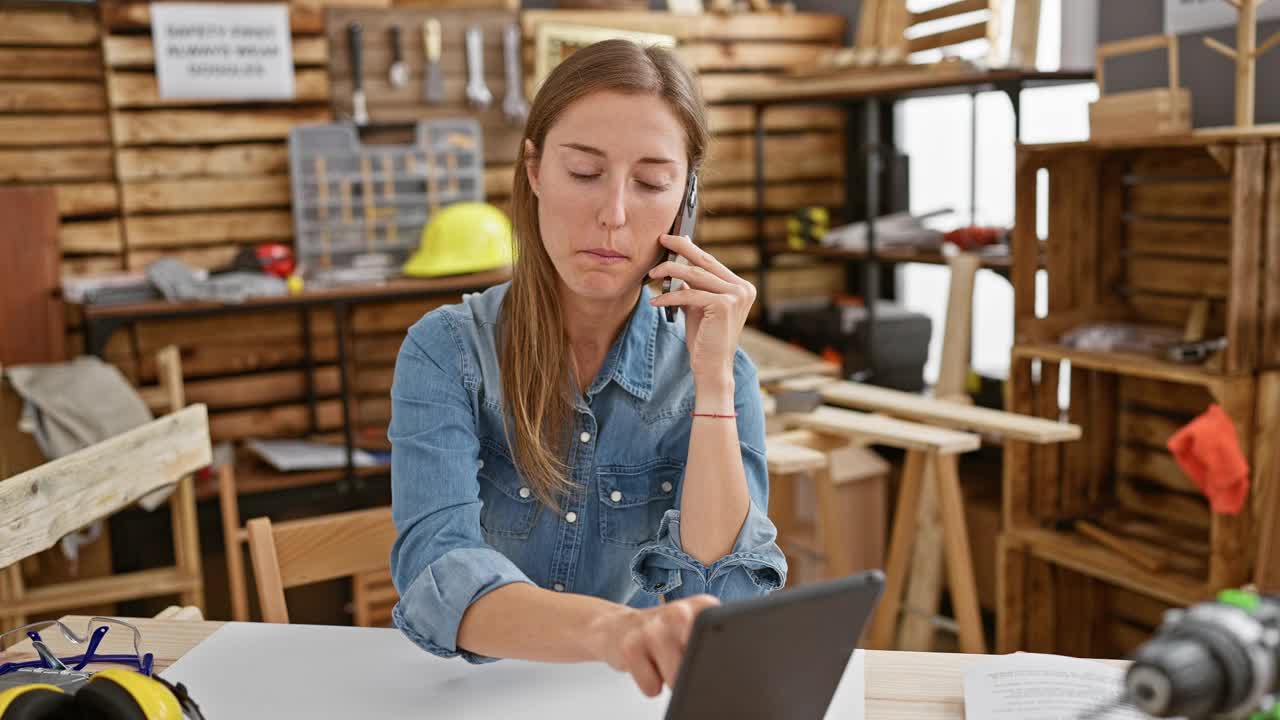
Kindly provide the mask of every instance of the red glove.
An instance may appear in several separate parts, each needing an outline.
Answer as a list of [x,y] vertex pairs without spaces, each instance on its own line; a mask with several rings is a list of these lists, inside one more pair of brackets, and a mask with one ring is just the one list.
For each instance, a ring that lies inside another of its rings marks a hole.
[[1174,434],[1166,444],[1180,466],[1194,481],[1208,499],[1214,513],[1237,514],[1242,510],[1249,489],[1249,465],[1238,444],[1236,430],[1231,420],[1218,404],[1212,404],[1209,409]]

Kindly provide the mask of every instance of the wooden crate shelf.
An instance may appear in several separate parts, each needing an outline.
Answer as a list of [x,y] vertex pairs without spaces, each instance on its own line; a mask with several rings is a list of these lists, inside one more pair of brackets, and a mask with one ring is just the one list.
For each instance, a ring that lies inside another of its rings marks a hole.
[[[1228,345],[1214,370],[1230,374],[1252,372],[1263,366],[1265,260],[1264,243],[1264,198],[1267,185],[1267,145],[1261,139],[1211,139],[1179,146],[1133,147],[1084,144],[1018,148],[1014,239],[1015,331],[1019,343],[1050,343],[1075,326],[1107,320],[1120,320],[1184,330],[1196,305],[1207,305],[1204,337],[1226,336]],[[1048,280],[1048,317],[1035,317],[1035,276],[1039,242],[1036,233],[1038,176],[1048,173],[1048,239],[1043,250]]]

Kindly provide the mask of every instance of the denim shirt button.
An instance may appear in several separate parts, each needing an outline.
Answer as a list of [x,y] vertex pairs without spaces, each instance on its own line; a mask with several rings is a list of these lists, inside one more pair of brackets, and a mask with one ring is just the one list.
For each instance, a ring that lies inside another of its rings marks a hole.
[[483,460],[477,460],[477,469],[483,469],[485,464]]
[[564,592],[565,588],[564,584],[558,583],[554,583],[553,589],[557,592]]
[[662,483],[661,488],[664,493],[669,493],[672,491],[673,487],[672,483],[668,481]]
[[530,488],[526,487],[521,487],[518,491],[520,498],[525,499],[529,498],[531,494]]
[[576,522],[577,518],[577,513],[570,511],[565,516],[565,521],[571,524]]
[[591,434],[585,431],[580,434],[580,441],[583,443],[587,443],[591,440]]
[[621,502],[623,497],[620,491],[614,490],[610,496],[610,499],[615,503]]

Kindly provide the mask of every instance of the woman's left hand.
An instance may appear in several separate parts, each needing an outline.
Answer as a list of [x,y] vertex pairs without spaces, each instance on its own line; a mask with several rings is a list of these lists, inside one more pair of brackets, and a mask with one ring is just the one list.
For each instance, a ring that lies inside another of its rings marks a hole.
[[671,277],[684,281],[687,287],[657,296],[650,301],[656,307],[679,306],[686,310],[686,337],[695,384],[699,388],[731,387],[733,380],[733,361],[741,332],[757,294],[755,286],[735,274],[709,253],[695,245],[688,237],[664,235],[659,238],[663,246],[686,259],[689,265],[666,260],[648,273],[653,280]]

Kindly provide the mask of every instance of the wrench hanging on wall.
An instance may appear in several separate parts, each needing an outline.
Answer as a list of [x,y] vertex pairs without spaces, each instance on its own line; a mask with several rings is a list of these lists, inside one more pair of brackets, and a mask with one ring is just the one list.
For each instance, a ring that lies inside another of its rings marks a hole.
[[482,27],[473,24],[466,31],[465,37],[468,71],[468,82],[466,88],[466,97],[469,104],[475,109],[486,109],[492,102],[492,94],[485,84],[483,58],[484,40]]

